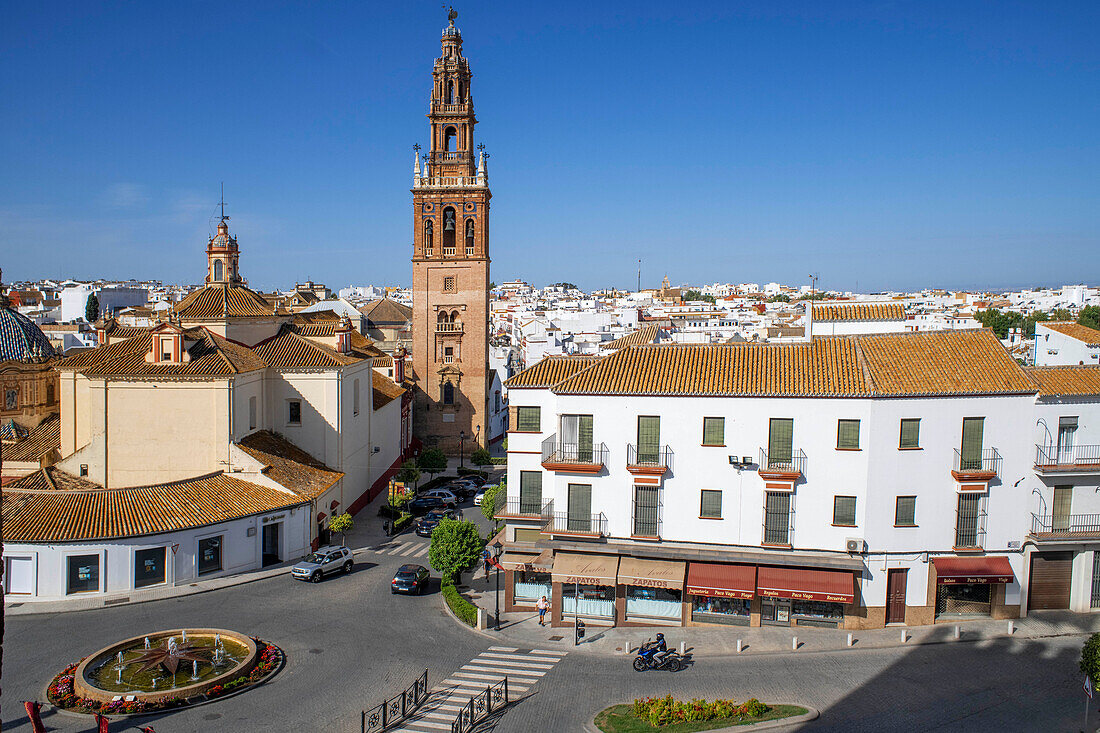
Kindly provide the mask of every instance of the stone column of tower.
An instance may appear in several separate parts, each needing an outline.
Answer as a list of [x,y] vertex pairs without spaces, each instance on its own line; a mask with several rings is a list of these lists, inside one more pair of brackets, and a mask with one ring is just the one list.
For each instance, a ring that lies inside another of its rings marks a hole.
[[414,432],[427,448],[438,447],[449,453],[458,453],[460,432],[465,434],[466,455],[473,449],[475,435],[481,444],[487,432],[488,354],[488,293],[489,289],[488,216],[491,196],[484,157],[476,161],[473,134],[476,122],[470,86],[471,72],[462,52],[462,39],[452,17],[449,26],[442,31],[442,55],[435,60],[429,112],[431,143],[421,172],[418,153],[412,190],[414,211],[413,304]]

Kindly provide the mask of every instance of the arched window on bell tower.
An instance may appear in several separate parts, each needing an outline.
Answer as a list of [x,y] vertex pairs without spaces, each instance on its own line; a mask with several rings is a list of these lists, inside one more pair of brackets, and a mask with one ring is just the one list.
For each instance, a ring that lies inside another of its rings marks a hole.
[[426,256],[430,256],[432,254],[434,229],[432,219],[427,219],[424,223],[424,237],[423,244]]
[[225,279],[224,274],[224,263],[222,259],[217,259],[214,261],[213,274],[213,278],[215,282],[224,282]]
[[446,104],[455,104],[455,85],[453,81],[448,82]]
[[444,382],[442,389],[442,403],[445,405],[454,405],[454,385],[450,382]]
[[457,133],[456,127],[450,126],[444,130],[444,151],[447,152],[452,151],[455,149]]
[[455,241],[456,235],[456,213],[454,207],[446,207],[443,211],[443,240],[444,254],[454,254]]
[[473,219],[467,219],[465,227],[465,240],[466,254],[471,256],[474,252],[475,230],[475,225]]

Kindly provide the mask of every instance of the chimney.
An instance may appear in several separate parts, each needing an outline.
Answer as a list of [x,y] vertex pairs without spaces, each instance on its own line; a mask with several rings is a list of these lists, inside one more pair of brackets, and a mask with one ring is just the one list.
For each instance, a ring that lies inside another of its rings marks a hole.
[[337,339],[337,351],[343,354],[351,354],[351,338],[352,326],[349,318],[346,315],[335,331]]
[[396,384],[401,385],[405,382],[405,367],[406,351],[404,347],[400,347],[394,352],[393,359],[394,367],[393,378]]

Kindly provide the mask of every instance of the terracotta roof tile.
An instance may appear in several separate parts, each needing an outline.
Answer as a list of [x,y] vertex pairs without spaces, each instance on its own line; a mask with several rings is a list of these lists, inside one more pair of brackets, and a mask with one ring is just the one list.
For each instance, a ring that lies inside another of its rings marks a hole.
[[1100,330],[1095,329],[1073,322],[1046,322],[1041,325],[1080,341],[1090,346],[1100,346]]
[[656,343],[658,333],[658,327],[654,325],[644,327],[624,336],[601,345],[601,348],[607,350],[615,350],[630,346]]
[[[173,483],[134,488],[106,490],[50,467],[5,486],[2,507],[2,516],[6,542],[54,542],[94,540],[160,533],[202,526],[304,504],[305,500],[298,495],[254,484],[220,473]],[[63,475],[79,483],[76,487],[64,490],[51,488],[48,484],[61,484]]]
[[505,382],[505,386],[510,389],[519,388],[527,388],[550,387],[568,378],[608,357],[603,355],[570,355],[568,356],[548,356],[532,366],[512,376]]
[[904,306],[899,303],[845,303],[837,304],[813,305],[812,317],[814,321],[852,321],[875,320],[904,320],[906,316]]
[[345,475],[328,467],[305,451],[284,438],[269,431],[259,431],[243,438],[238,444],[241,449],[267,466],[263,474],[302,497],[311,499],[321,495]]
[[60,449],[60,420],[58,415],[54,414],[46,417],[39,425],[29,431],[25,437],[13,444],[5,444],[3,448],[3,460],[8,461],[39,461],[43,456]]
[[147,330],[143,335],[110,345],[82,351],[64,359],[58,365],[58,369],[71,369],[89,376],[174,377],[224,377],[266,368],[266,363],[249,348],[226,339],[200,327],[183,331],[185,342],[191,344],[186,348],[191,360],[179,363],[148,363],[145,358],[152,348],[152,335]]
[[359,311],[368,318],[369,323],[377,326],[386,325],[403,325],[412,320],[412,308],[396,302],[388,298],[384,298],[367,303],[360,307]]
[[243,317],[271,317],[276,309],[258,294],[246,287],[237,286],[209,285],[191,293],[174,307],[174,311],[182,320],[198,320],[203,321],[221,318],[225,316],[238,318]]
[[279,334],[256,345],[252,350],[269,366],[276,369],[315,369],[334,368],[357,363],[366,358],[372,358],[372,354],[354,349],[350,354],[343,354],[328,346],[318,343],[296,333],[292,326],[284,326]]
[[1025,368],[1025,372],[1038,384],[1040,396],[1095,396],[1100,395],[1100,366],[1076,366],[1038,367]]
[[398,398],[404,394],[405,389],[388,378],[383,376],[377,372],[372,370],[373,380],[372,386],[373,390],[373,405],[376,410],[381,407]]

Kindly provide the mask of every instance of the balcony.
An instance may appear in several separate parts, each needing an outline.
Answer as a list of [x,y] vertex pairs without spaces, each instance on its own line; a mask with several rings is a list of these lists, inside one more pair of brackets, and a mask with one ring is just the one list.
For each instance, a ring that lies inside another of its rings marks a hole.
[[427,153],[425,157],[431,163],[469,163],[472,159],[470,154],[464,151],[438,151]]
[[542,530],[543,534],[556,536],[593,537],[603,537],[608,535],[607,519],[603,513],[598,513],[579,515],[562,512],[552,512],[546,518],[546,522]]
[[1100,445],[1082,445],[1067,447],[1036,445],[1035,471],[1042,474],[1067,473],[1100,473]]
[[437,322],[436,327],[436,333],[446,333],[459,334],[463,333],[464,328],[462,323],[447,323]]
[[1039,515],[1032,513],[1031,537],[1040,542],[1044,541],[1081,540],[1100,538],[1100,514],[1073,514]]
[[553,500],[525,501],[518,497],[501,493],[497,495],[494,508],[494,519],[528,519],[546,520],[553,516]]
[[608,455],[606,445],[602,443],[594,444],[563,443],[558,441],[557,435],[552,435],[541,443],[541,464],[545,469],[554,471],[575,473],[598,474],[606,464]]
[[766,448],[760,448],[760,454],[759,473],[762,478],[789,481],[796,481],[804,475],[806,462],[806,453],[800,449],[792,449],[789,453],[785,452],[781,454],[773,452],[771,456]]
[[636,444],[627,444],[627,470],[633,474],[654,475],[659,476],[672,469],[672,463],[674,454],[670,446],[642,446],[640,450]]
[[953,477],[958,481],[989,481],[999,475],[1001,463],[1001,457],[996,448],[987,448],[982,450],[980,454],[963,456],[959,449],[954,449],[954,460],[952,470]]

